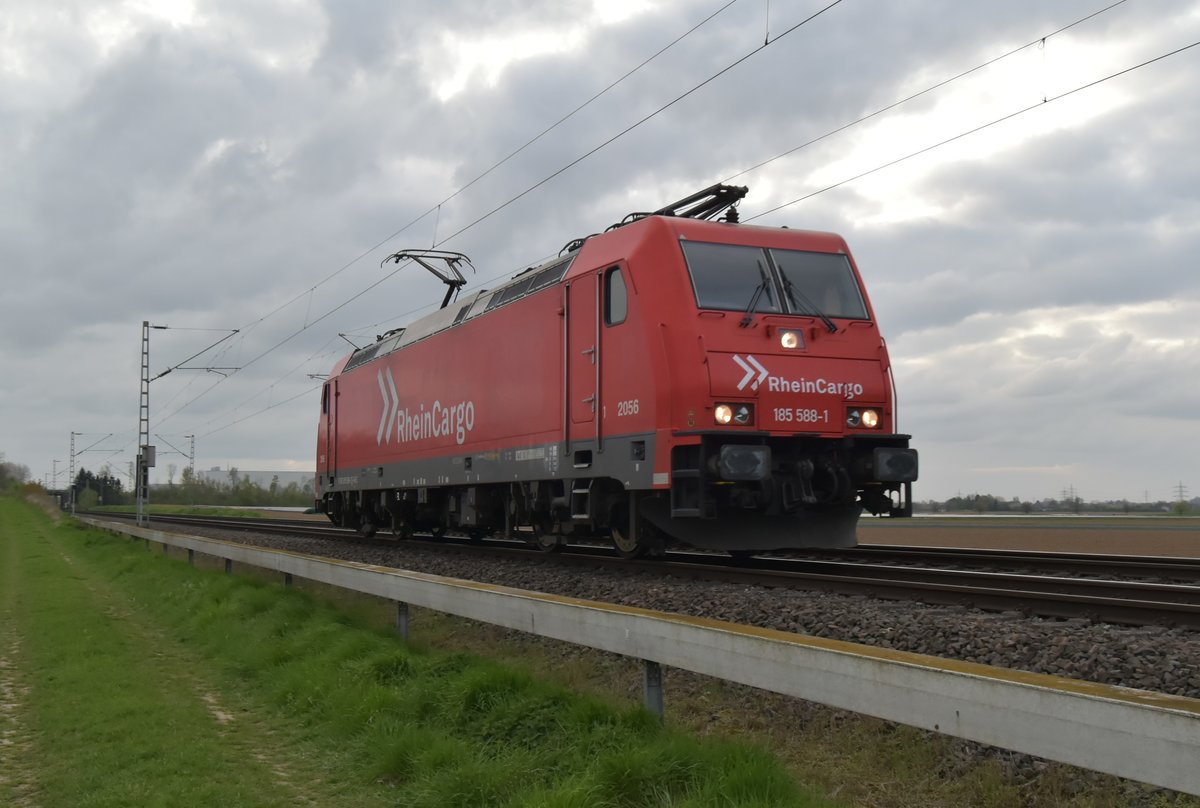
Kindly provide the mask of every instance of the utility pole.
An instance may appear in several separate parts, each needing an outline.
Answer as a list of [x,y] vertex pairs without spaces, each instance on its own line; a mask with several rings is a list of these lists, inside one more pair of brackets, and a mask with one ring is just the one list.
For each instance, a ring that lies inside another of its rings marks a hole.
[[[143,321],[141,341],[141,364],[138,443],[135,484],[136,494],[136,524],[142,526],[149,524],[149,468],[155,464],[154,447],[149,446],[149,331],[151,327],[148,321]],[[158,325],[153,328],[164,328]]]
[[[151,382],[176,370],[235,371],[241,368],[221,367],[185,367],[185,363],[198,357],[238,333],[237,329],[229,330],[228,334],[202,350],[151,378],[149,374],[149,329],[168,330],[171,326],[159,325],[150,325],[148,321],[143,321],[142,328],[141,365],[141,382],[139,408],[139,430],[136,484],[136,521],[138,525],[149,525],[149,469],[156,465],[156,447],[149,444],[149,386]],[[210,331],[222,329],[186,329]],[[194,436],[192,455],[194,459]]]

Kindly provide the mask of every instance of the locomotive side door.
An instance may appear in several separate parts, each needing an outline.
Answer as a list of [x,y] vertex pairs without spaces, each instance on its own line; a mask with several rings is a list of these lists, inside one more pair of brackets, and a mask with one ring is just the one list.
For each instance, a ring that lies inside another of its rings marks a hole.
[[599,376],[599,327],[597,290],[600,274],[596,272],[578,277],[566,285],[564,310],[566,347],[565,368],[565,426],[568,442],[593,440],[595,436],[596,411],[598,406],[597,383]]

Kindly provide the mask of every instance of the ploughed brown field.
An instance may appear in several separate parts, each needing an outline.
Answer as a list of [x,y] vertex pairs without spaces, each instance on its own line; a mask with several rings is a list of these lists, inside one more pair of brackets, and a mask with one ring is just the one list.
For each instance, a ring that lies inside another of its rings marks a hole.
[[[1139,516],[1135,517],[1106,516],[982,517],[934,516],[900,520],[863,519],[859,524],[858,539],[863,544],[933,546],[1114,554],[1200,557],[1200,517]],[[329,523],[326,515],[276,511],[263,510],[264,516]]]
[[859,522],[858,539],[861,544],[883,544],[1116,554],[1200,557],[1200,517],[1177,517],[1157,516],[1129,517],[1047,516],[1043,517],[916,517],[904,520],[881,520],[865,519]]

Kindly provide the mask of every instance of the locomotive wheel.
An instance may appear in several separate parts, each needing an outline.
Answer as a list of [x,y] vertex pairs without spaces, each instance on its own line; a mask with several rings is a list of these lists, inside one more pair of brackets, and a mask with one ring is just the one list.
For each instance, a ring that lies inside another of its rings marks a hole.
[[657,558],[663,556],[666,548],[665,537],[657,528],[645,519],[639,519],[636,539],[629,535],[629,512],[627,503],[621,503],[614,506],[610,515],[610,539],[614,548],[621,557],[628,559],[634,559],[646,556]]
[[561,538],[557,534],[544,533],[535,530],[534,535],[528,540],[534,549],[544,552],[557,552],[561,551],[563,544]]
[[393,517],[392,524],[392,537],[398,540],[407,540],[412,537],[413,531],[411,523],[406,520]]
[[357,531],[363,538],[370,538],[375,535],[377,528],[376,524],[369,519],[363,518],[359,523]]
[[553,525],[548,515],[535,514],[532,519],[532,533],[528,535],[527,540],[533,548],[543,552],[560,552],[563,547],[563,541],[561,536],[553,532]]
[[444,537],[447,531],[447,527],[443,523],[430,528],[430,532],[434,539],[439,539]]
[[621,503],[613,507],[610,516],[610,538],[614,548],[621,557],[628,559],[636,559],[645,555],[650,551],[649,532],[649,527],[643,520],[639,527],[637,539],[629,535],[629,509],[627,504]]
[[614,526],[611,530],[611,541],[618,554],[622,557],[628,559],[635,559],[641,557],[647,553],[649,548],[645,541],[635,540],[628,536],[628,528],[622,529]]

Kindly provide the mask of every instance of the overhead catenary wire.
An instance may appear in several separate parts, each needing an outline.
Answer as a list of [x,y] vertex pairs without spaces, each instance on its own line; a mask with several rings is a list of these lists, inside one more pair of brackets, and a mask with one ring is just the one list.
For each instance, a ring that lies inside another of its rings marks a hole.
[[[1059,34],[1065,32],[1128,2],[1128,0],[1118,0],[1108,5],[1036,38],[1030,42],[1010,50],[929,86],[922,90],[842,125],[819,136],[747,168],[721,181],[727,183],[834,135],[853,127],[968,76]],[[433,307],[433,302],[408,310],[368,326],[364,326],[362,330],[373,329],[388,323],[400,321]],[[480,281],[480,286],[503,278],[508,272],[501,272]]]
[[[1078,87],[1004,116],[988,123],[946,139],[905,156],[879,166],[760,213],[742,220],[747,221],[760,218],[776,211],[889,167],[903,161],[927,152],[1032,110],[1125,74],[1182,52],[1200,43],[1194,43],[1187,46]],[[570,168],[639,125],[645,122],[738,64],[765,46],[761,46],[734,63],[639,121],[565,166],[476,220],[439,242],[444,243],[473,227]],[[1041,41],[1045,38],[1062,32],[1122,4],[1128,0],[1119,0],[1109,5],[1051,33],[1037,39],[1030,43],[1014,49],[955,76],[931,86],[927,89],[892,104],[858,120],[830,132],[822,138],[864,121],[907,101],[925,94],[965,76]],[[312,324],[319,322],[359,298],[396,274],[402,267],[398,266],[395,270],[344,302],[314,320]],[[292,339],[301,332],[299,330],[252,359],[251,362],[257,361]],[[805,20],[789,29],[768,43],[776,41],[838,3],[834,2]],[[808,144],[804,144],[754,166],[734,176],[738,176],[794,152]],[[259,413],[254,413],[225,426],[219,427],[213,431],[220,431]],[[407,313],[414,314],[429,306],[420,306]],[[489,278],[480,282],[485,284],[493,279]],[[402,314],[391,320],[407,316]],[[500,273],[496,278],[508,273]],[[273,409],[277,404],[266,409]]]
[[[496,162],[445,198],[381,240],[343,264],[319,282],[263,315],[242,329],[249,330],[297,301],[305,295],[309,295],[372,253],[432,214],[440,216],[440,208],[463,192],[468,189],[603,96],[726,10],[739,0],[729,0],[725,4],[621,76],[507,155]],[[435,224],[434,247],[437,244]]]
[[[747,174],[860,124],[907,103],[928,94],[1010,57],[1035,45],[1044,45],[1047,39],[1067,31],[1115,8],[1129,1],[1117,0],[1111,4],[1062,27],[950,77],[860,117],[721,180],[722,183],[728,183]],[[1043,102],[1047,98],[1043,92]]]
[[[205,428],[224,417],[235,414],[242,408],[287,379],[293,374],[305,367],[315,360],[322,358],[331,359],[344,353],[343,349],[329,350],[329,346],[335,343],[342,334],[328,340],[315,351],[283,374],[270,385],[245,399],[221,415],[210,419],[204,424]],[[206,436],[227,427],[223,426],[203,435]]]
[[[290,376],[316,359],[333,356],[335,352],[328,350],[329,346],[335,343],[339,337],[331,337],[307,357],[302,360],[265,388],[258,391],[223,413],[205,422],[206,427],[221,418],[236,414],[238,410],[284,381]],[[225,379],[217,379],[208,388],[197,395],[196,400],[209,392]],[[165,422],[183,410],[182,406],[163,418],[159,423]],[[209,432],[200,436],[204,437],[213,433]]]
[[[528,188],[507,200],[440,241],[435,241],[433,246],[437,247],[466,232],[609,145],[681,101],[772,44],[792,33],[843,1],[835,0],[784,31],[774,38],[767,38],[762,45],[758,46],[709,77],[573,160]],[[425,304],[374,325],[379,325],[409,316],[433,305]],[[508,272],[502,272],[480,281],[481,285],[501,278]]]
[[[844,1],[834,0],[823,7],[747,53],[709,77],[570,162],[541,180],[435,244],[435,247],[463,234],[520,199],[611,144],[773,44],[793,33]],[[317,324],[387,281],[408,264],[402,263],[390,272],[349,298],[310,322],[306,321],[302,327],[247,361],[241,366],[242,370],[252,365]],[[345,264],[321,283],[324,283],[436,210],[435,206]],[[255,321],[243,330],[248,330],[312,291],[308,289]],[[172,416],[199,400],[223,381],[219,379],[217,383],[182,405]],[[704,21],[700,25],[726,8],[728,3]],[[688,32],[695,31],[699,24]]]
[[443,244],[471,229],[585,160],[704,87],[776,42],[792,33],[841,3],[844,0],[835,0],[787,29],[777,36],[764,42],[733,62],[614,135],[504,202],[479,217],[438,243]]
[[[743,221],[752,221],[809,198],[849,183],[940,147],[1028,112],[1116,78],[1188,50],[1200,44],[1198,41],[1116,72],[1109,75],[1048,98],[979,126],[946,139],[833,184],[791,201],[749,217],[743,217]],[[1126,1],[1122,0],[1054,32],[1060,32]],[[430,306],[426,305],[408,312],[412,314]],[[1025,45],[1006,54],[1010,55],[1029,46]],[[978,68],[959,74],[958,78],[964,76]],[[936,86],[941,86],[948,82],[941,82]],[[916,98],[920,93],[909,98]],[[1041,41],[1041,37],[1033,43]],[[502,277],[505,273],[501,273],[498,277]],[[482,282],[490,282],[491,278]]]
[[319,384],[308,388],[294,395],[256,411],[210,431],[204,433],[199,437],[207,437],[222,431],[243,422],[314,392],[320,389],[321,385]]
[[1075,94],[1184,52],[1200,45],[1200,40],[1192,43],[1051,97],[1005,115],[925,147],[799,197],[749,217],[743,217],[743,221],[749,222],[860,179],[984,130]]
[[[739,65],[756,54],[794,32],[845,0],[834,0],[761,45],[754,48],[728,65],[589,150],[550,174],[433,245],[437,247],[461,235],[553,179],[605,148]],[[248,366],[277,349],[312,325],[349,304],[394,275],[407,264],[399,264],[396,269],[357,294],[319,317],[307,326],[247,362],[243,367]],[[364,255],[373,251],[409,227],[410,223],[370,249]],[[436,206],[413,221],[418,221],[436,210]]]

